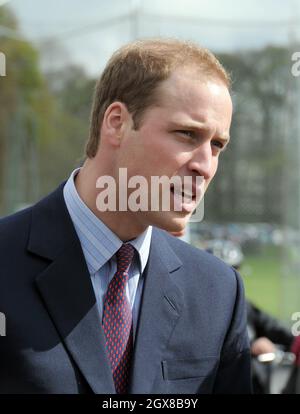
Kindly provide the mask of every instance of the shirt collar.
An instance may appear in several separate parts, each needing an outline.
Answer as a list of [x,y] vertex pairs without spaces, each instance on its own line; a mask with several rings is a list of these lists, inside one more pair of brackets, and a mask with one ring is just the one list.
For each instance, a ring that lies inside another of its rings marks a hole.
[[[63,189],[65,202],[81,244],[88,268],[91,274],[95,273],[108,261],[113,257],[123,243],[116,234],[109,229],[86,205],[80,197],[75,186],[74,179],[81,168],[77,168],[71,174]],[[144,232],[135,239],[131,240],[130,242],[137,252],[139,257],[141,275],[146,266],[149,255],[152,231],[152,227],[150,225]]]

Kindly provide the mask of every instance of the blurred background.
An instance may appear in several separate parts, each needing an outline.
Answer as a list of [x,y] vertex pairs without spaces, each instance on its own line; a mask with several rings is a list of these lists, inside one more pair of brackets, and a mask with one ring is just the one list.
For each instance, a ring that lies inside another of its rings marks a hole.
[[192,223],[186,238],[199,248],[209,239],[231,240],[243,248],[244,260],[240,271],[244,278],[247,297],[263,309],[282,320],[289,328],[293,323],[290,315],[300,311],[300,159],[300,77],[292,75],[292,55],[300,49],[300,1],[262,0],[135,0],[48,0],[0,0],[0,215],[4,216],[31,204],[56,187],[80,163],[88,130],[90,105],[95,81],[113,51],[123,44],[134,39],[157,36],[167,36],[194,41],[214,51],[233,76],[234,117],[231,132],[231,144],[222,157],[218,173],[205,198],[205,217],[201,223]]

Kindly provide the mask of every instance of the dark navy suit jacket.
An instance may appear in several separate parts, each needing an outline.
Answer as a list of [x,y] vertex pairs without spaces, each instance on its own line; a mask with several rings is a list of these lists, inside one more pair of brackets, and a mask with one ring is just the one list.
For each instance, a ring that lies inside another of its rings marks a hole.
[[[104,337],[89,274],[78,238],[65,205],[61,185],[57,190],[31,208],[0,220],[0,311],[6,315],[6,336],[0,337],[0,393],[115,393],[111,372],[105,349]],[[192,247],[161,230],[153,229],[149,258],[144,274],[145,280],[133,358],[130,393],[250,393],[250,366],[243,290],[240,278],[233,270],[211,255]]]

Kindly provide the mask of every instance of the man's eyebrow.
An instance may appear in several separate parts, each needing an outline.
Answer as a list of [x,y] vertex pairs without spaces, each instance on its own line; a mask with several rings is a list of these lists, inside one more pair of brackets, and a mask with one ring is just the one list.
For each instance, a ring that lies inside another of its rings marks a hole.
[[[182,122],[174,121],[176,122],[172,122],[172,123],[174,126],[176,128],[184,130],[184,129],[191,130],[197,130],[201,131],[205,130],[209,130],[209,127],[203,123],[199,122],[200,123],[196,123]],[[222,133],[224,134],[218,134],[216,138],[215,136],[215,139],[219,139],[227,143],[230,141],[230,135],[226,133]]]
[[226,133],[222,134],[221,134],[217,136],[217,139],[219,139],[223,141],[226,141],[226,144],[229,143],[230,139],[230,135]]

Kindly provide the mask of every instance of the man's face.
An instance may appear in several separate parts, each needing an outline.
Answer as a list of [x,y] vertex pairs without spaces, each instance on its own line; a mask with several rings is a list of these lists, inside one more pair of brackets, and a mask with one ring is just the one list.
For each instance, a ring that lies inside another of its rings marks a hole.
[[[150,192],[151,176],[184,177],[191,175],[194,187],[196,183],[196,177],[203,177],[201,191],[203,195],[217,170],[219,156],[229,140],[229,134],[232,112],[232,103],[227,87],[219,80],[200,80],[202,76],[192,69],[182,69],[174,72],[159,88],[159,105],[147,109],[138,130],[131,128],[125,134],[120,150],[119,167],[127,167],[128,178],[136,175],[143,176],[148,180]],[[188,201],[183,201],[181,211],[174,211],[174,205],[178,205],[179,197],[172,189],[170,193],[170,211],[142,211],[133,213],[133,220],[144,227],[152,225],[162,228],[168,231],[179,232],[183,230],[199,201],[193,192],[193,198]]]

